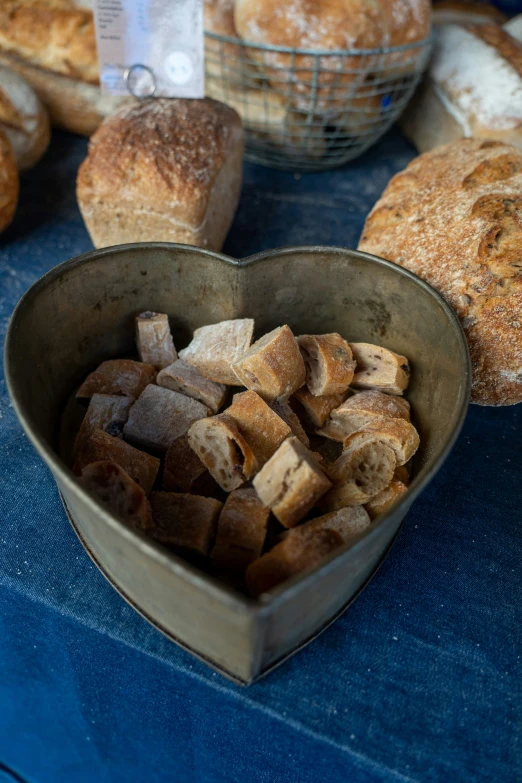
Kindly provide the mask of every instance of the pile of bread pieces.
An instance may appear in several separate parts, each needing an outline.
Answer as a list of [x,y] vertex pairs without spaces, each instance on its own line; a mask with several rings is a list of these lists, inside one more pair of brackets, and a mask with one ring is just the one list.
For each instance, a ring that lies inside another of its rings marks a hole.
[[78,400],[89,403],[73,446],[73,470],[83,486],[132,527],[197,562],[255,597],[315,564],[340,546],[355,543],[377,516],[387,510],[406,491],[409,479],[408,464],[419,446],[419,435],[410,420],[410,406],[403,394],[411,375],[407,358],[382,347],[365,343],[349,343],[336,333],[295,337],[288,325],[276,328],[253,343],[254,320],[246,317],[196,328],[189,346],[176,352],[167,315],[146,311],[136,317],[138,359],[108,359],[88,375],[75,394]]

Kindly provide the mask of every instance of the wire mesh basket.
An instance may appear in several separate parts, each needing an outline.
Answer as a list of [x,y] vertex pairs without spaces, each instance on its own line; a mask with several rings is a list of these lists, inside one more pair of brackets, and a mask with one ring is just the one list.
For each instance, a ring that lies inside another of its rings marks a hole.
[[205,32],[205,64],[206,94],[231,106],[241,115],[245,130],[247,159],[267,166],[286,170],[315,171],[338,167],[360,155],[380,138],[401,113],[410,99],[429,58],[431,38],[398,47],[365,50],[321,51],[249,44],[239,39]]

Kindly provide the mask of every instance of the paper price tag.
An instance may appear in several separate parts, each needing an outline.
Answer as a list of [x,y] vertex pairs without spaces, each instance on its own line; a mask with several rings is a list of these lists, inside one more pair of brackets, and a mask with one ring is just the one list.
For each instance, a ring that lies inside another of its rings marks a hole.
[[137,97],[169,97],[204,98],[203,0],[95,0],[94,11],[102,93],[123,96],[132,93]]

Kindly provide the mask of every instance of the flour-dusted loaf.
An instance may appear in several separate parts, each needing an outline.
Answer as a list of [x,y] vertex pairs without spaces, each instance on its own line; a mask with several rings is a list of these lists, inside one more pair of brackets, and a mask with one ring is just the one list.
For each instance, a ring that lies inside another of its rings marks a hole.
[[[332,51],[375,48],[405,44],[426,38],[430,27],[430,3],[426,0],[392,0],[385,2],[378,0],[294,0],[285,4],[274,0],[235,0],[235,25],[240,36],[249,43],[264,46],[269,45],[313,50]],[[323,113],[345,104],[348,96],[354,97],[353,85],[359,78],[363,63],[359,56],[342,56],[321,58],[319,74],[313,68],[320,63],[308,55],[293,55],[288,53],[250,48],[249,53],[266,74],[275,88],[285,93],[299,110]]]
[[294,436],[285,440],[280,447],[254,478],[253,485],[263,503],[269,507],[284,527],[290,528],[302,520],[319,499],[331,487],[331,483],[321,469],[315,456]]
[[438,148],[415,159],[405,170],[394,177],[367,219],[359,245],[360,249],[394,261],[422,277],[442,294],[459,316],[467,337],[473,365],[472,402],[489,405],[506,405],[522,401],[522,270],[520,254],[522,227],[519,216],[522,208],[522,151],[497,141],[466,139]]
[[133,480],[119,464],[106,460],[91,463],[83,469],[79,482],[83,488],[95,496],[115,514],[132,527],[139,530],[149,532],[153,527],[152,516],[150,506],[143,488]]
[[502,140],[522,148],[522,43],[495,23],[461,25],[450,24],[437,28],[435,38],[435,50],[424,82],[402,120],[403,130],[420,152],[465,137]]
[[117,437],[112,436],[100,429],[95,429],[80,447],[73,468],[73,472],[80,475],[85,467],[91,463],[102,461],[110,461],[116,463],[125,470],[133,480],[143,488],[144,492],[148,495],[153,486],[160,467],[160,460],[149,454],[134,447]]
[[233,109],[208,98],[203,100],[157,99],[122,108],[104,122],[90,140],[88,155],[80,167],[77,183],[78,202],[88,230],[96,247],[132,242],[153,241],[177,242],[220,250],[235,213],[241,188],[243,149],[243,133],[240,118]]
[[0,234],[10,224],[15,214],[18,201],[19,189],[19,178],[14,150],[6,134],[0,128]]
[[16,159],[17,166],[20,171],[28,169],[35,165],[45,152],[50,140],[50,123],[48,113],[32,88],[21,76],[11,69],[0,66],[0,127],[5,133],[11,143]]
[[159,369],[167,367],[177,360],[177,354],[171,333],[167,314],[145,311],[136,316],[136,343],[141,362],[150,364]]
[[197,328],[194,332],[192,341],[187,347],[179,352],[180,359],[192,365],[203,375],[216,383],[231,385],[241,385],[232,367],[235,361],[246,352],[251,343],[254,330],[254,320],[247,318],[227,320]]

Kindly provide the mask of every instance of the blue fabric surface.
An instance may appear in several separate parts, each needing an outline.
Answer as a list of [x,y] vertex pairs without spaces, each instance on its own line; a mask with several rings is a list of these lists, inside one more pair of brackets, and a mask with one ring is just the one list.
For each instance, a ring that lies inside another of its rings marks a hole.
[[[453,452],[437,477],[414,505],[387,561],[350,610],[318,639],[262,681],[246,689],[231,684],[164,638],[128,607],[91,564],[65,518],[52,478],[20,429],[1,380],[0,403],[0,783],[12,779],[1,764],[32,783],[147,781],[314,783],[318,781],[516,781],[521,779],[521,589],[522,453],[520,446],[521,406],[503,409],[472,408]],[[247,164],[242,202],[225,250],[239,257],[283,244],[322,243],[355,246],[365,215],[391,176],[411,159],[414,151],[397,135],[391,134],[361,160],[338,172],[296,177]],[[75,171],[85,152],[85,141],[57,133],[46,159],[24,178],[19,211],[12,227],[0,238],[1,327],[4,331],[13,306],[27,287],[50,267],[91,247],[76,206],[73,189]]]

